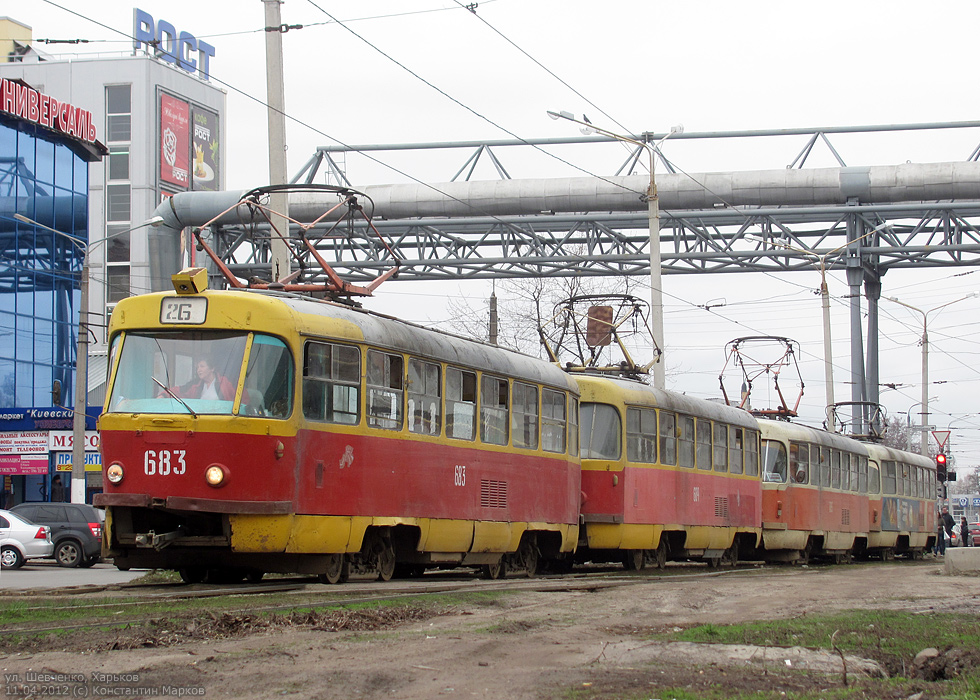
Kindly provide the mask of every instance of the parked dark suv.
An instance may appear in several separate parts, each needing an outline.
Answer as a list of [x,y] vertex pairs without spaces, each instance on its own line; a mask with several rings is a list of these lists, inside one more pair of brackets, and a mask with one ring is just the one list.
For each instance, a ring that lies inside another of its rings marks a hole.
[[51,530],[51,538],[54,544],[54,556],[60,566],[67,567],[89,567],[101,560],[102,532],[103,517],[92,505],[73,503],[23,503],[10,508],[11,512],[40,525],[48,525]]

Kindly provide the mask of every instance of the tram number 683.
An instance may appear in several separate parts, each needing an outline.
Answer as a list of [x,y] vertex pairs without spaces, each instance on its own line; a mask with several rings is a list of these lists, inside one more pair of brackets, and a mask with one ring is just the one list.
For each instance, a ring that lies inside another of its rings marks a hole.
[[186,472],[185,450],[146,450],[144,454],[144,473],[148,476],[154,476],[182,475]]
[[466,466],[462,465],[456,465],[454,473],[454,486],[465,486],[466,474]]

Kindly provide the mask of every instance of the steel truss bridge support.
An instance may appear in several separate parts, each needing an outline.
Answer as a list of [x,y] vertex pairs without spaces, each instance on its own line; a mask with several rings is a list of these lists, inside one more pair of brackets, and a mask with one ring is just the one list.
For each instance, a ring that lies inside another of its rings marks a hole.
[[[799,170],[814,145],[833,130],[816,130],[790,169],[689,175],[671,172],[657,178],[661,208],[660,242],[663,274],[774,273],[813,271],[813,258],[840,249],[850,289],[852,400],[877,402],[877,309],[882,277],[888,270],[976,266],[980,258],[980,147],[965,162],[848,168],[835,150],[834,155],[843,167]],[[363,203],[401,266],[400,280],[496,279],[535,276],[649,276],[649,222],[642,196],[649,176],[643,174],[594,178],[565,178],[360,187],[375,203]],[[319,252],[348,282],[370,281],[391,264],[390,251],[363,225],[353,222],[326,235],[314,228],[309,234]],[[269,230],[234,211],[210,231],[210,243],[227,266],[240,278],[269,277]],[[183,227],[200,225],[234,202],[240,193],[180,193],[156,211],[170,220],[160,235],[176,237]],[[293,195],[288,208],[297,219],[311,220],[303,209],[322,207],[324,201]],[[329,149],[320,149],[300,179],[313,180],[319,163],[337,164]],[[868,301],[867,356],[862,334],[862,287]],[[315,267],[302,263],[305,281],[317,281]],[[922,128],[980,127],[980,122],[955,125],[927,125]],[[557,143],[601,141],[594,138],[546,140]],[[518,145],[501,141],[480,146]],[[698,134],[682,134],[674,138],[697,138]],[[866,417],[854,416],[855,427]],[[886,130],[920,128],[915,125]]]

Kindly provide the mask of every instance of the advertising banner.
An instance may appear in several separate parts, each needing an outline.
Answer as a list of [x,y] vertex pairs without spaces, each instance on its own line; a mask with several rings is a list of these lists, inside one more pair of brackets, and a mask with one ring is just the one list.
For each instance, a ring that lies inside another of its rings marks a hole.
[[198,191],[215,191],[219,190],[220,174],[220,165],[219,161],[220,145],[218,115],[194,106],[192,110],[193,133],[192,144],[193,148],[192,189]]
[[184,189],[188,188],[190,184],[189,162],[190,158],[190,107],[188,103],[161,92],[160,99],[160,178],[162,182]]
[[46,462],[48,450],[48,431],[15,431],[0,433],[0,455],[43,455]]
[[46,453],[40,456],[30,455],[0,454],[0,475],[43,475],[48,473],[48,455]]

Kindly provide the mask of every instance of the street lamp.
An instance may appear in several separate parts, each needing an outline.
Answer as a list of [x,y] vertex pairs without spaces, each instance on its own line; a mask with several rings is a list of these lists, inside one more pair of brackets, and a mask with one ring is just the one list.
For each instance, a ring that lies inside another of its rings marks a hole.
[[[619,141],[632,144],[644,149],[648,152],[650,161],[649,168],[650,177],[646,196],[648,208],[650,239],[651,314],[651,331],[654,336],[654,342],[665,348],[666,344],[664,337],[664,318],[661,281],[662,275],[661,266],[659,206],[655,177],[655,154],[666,139],[675,134],[683,133],[683,126],[672,126],[669,132],[653,146],[646,140],[642,141],[597,127],[586,121],[577,119],[571,113],[564,111],[559,112],[547,111],[548,116],[554,119],[564,119],[580,125],[584,134],[597,133]],[[654,388],[666,389],[664,356],[662,348],[654,366]]]
[[849,241],[823,254],[818,255],[814,252],[791,246],[781,241],[763,239],[753,236],[746,237],[797,252],[815,258],[821,277],[820,293],[822,301],[824,346],[825,381],[826,387],[825,392],[826,402],[825,413],[826,427],[829,432],[836,432],[836,424],[833,407],[835,403],[831,326],[830,297],[826,277],[826,260],[851,245],[886,228],[891,228],[891,223],[883,223],[859,237]]
[[83,260],[80,283],[80,296],[75,375],[75,389],[73,419],[71,492],[71,503],[84,503],[86,490],[85,481],[85,421],[87,405],[87,369],[89,336],[89,329],[87,321],[83,319],[88,315],[89,276],[89,257],[91,249],[95,246],[117,236],[126,234],[147,226],[156,226],[163,222],[162,217],[156,216],[137,226],[93,241],[86,241],[43,224],[16,212],[13,217],[20,221],[40,228],[67,239],[83,254]]
[[980,296],[979,292],[975,292],[925,311],[901,301],[894,297],[885,297],[890,301],[905,307],[921,315],[922,321],[922,334],[920,342],[922,347],[921,376],[921,397],[922,410],[921,421],[920,453],[928,458],[928,450],[927,437],[928,427],[927,423],[929,410],[928,383],[928,342],[927,323],[929,314],[964,300]]

